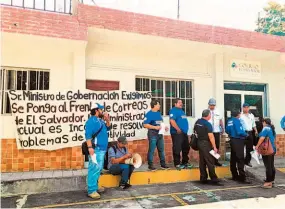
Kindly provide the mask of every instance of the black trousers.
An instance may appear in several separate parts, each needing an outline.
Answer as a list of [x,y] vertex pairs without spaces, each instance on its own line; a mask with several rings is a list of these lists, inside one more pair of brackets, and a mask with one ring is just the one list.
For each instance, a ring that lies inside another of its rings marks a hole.
[[244,160],[244,139],[231,138],[230,144],[231,146],[230,168],[232,175],[233,179],[234,178],[242,181],[245,180],[245,176],[244,165],[245,165]]
[[200,181],[206,181],[208,178],[208,174],[206,168],[207,166],[209,173],[209,175],[212,181],[217,179],[217,176],[215,172],[215,161],[216,159],[209,153],[212,148],[212,147],[209,141],[200,141],[200,143],[198,139],[199,158],[200,179]]
[[249,152],[253,151],[253,135],[252,131],[248,131],[250,132],[246,132],[248,133],[248,137],[245,140],[246,151],[245,164],[246,164],[250,163],[251,159],[251,153]]
[[[190,150],[190,146],[189,142],[188,135],[184,133],[180,133],[182,134],[171,134],[173,147],[173,151],[174,165],[176,166],[182,164],[187,164],[189,160],[189,159],[188,155]],[[182,150],[182,162],[181,164],[180,158],[180,154]]]
[[[215,143],[218,150],[219,150],[220,146],[220,133],[213,133],[215,139]],[[218,162],[218,159],[215,158],[215,162]]]
[[263,161],[265,166],[266,172],[266,182],[273,182],[275,179],[275,173],[276,173],[274,165],[274,155],[270,155],[266,156],[262,156]]

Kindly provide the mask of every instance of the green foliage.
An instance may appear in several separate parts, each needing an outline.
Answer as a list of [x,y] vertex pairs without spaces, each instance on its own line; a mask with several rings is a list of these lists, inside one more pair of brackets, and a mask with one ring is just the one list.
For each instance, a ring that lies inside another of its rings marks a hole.
[[275,35],[280,36],[285,36],[285,5],[282,6],[282,5],[275,2],[269,2],[267,7],[264,8],[265,16],[258,19],[257,24],[258,28],[255,31],[263,33]]

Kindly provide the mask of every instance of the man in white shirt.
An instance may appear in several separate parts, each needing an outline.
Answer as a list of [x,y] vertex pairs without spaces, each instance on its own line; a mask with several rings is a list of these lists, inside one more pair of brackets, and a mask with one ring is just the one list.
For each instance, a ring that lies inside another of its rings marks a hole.
[[[208,122],[212,125],[213,129],[213,134],[215,138],[215,143],[218,150],[219,150],[220,144],[220,135],[223,134],[224,130],[223,121],[222,115],[221,115],[216,107],[216,100],[213,98],[211,98],[208,103],[208,109],[209,109],[211,114],[211,118]],[[215,165],[218,166],[222,166],[222,164],[217,161],[219,160],[216,160]]]
[[255,118],[253,114],[249,112],[249,105],[248,103],[244,103],[243,106],[243,111],[240,118],[242,125],[245,131],[247,132],[248,136],[245,141],[246,149],[245,165],[252,167],[252,164],[250,163],[251,159],[251,155],[250,152],[253,151],[253,129],[256,135],[258,135],[258,133],[256,127]]

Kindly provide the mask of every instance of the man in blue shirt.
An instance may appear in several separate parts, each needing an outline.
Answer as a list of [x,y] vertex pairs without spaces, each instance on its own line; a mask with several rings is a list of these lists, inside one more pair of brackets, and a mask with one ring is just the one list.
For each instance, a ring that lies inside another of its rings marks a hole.
[[285,132],[285,115],[281,120],[280,123],[281,127]]
[[[174,166],[178,169],[189,168],[193,167],[188,163],[189,159],[188,155],[190,150],[189,140],[187,135],[189,127],[188,121],[185,113],[182,108],[183,104],[181,99],[175,99],[174,102],[174,106],[170,111],[169,113],[170,117],[170,126],[171,124],[170,130],[173,146],[173,150]],[[182,163],[180,160],[180,154],[182,150]]]
[[132,186],[128,183],[134,169],[134,165],[125,164],[125,160],[132,157],[132,154],[128,153],[127,146],[126,148],[127,142],[126,136],[122,136],[118,138],[117,143],[117,144],[113,146],[108,149],[108,166],[109,172],[113,175],[121,175],[121,180],[119,186],[122,189],[127,189],[131,187]]
[[97,103],[93,103],[91,107],[91,117],[86,121],[85,128],[85,136],[88,148],[89,156],[89,161],[87,178],[87,182],[88,196],[95,199],[99,199],[101,197],[98,193],[98,180],[104,164],[104,159],[108,144],[108,132],[110,128],[110,124],[109,115],[103,113],[104,106]]
[[[202,183],[206,183],[219,184],[219,181],[215,172],[215,164],[216,160],[210,153],[211,150],[214,150],[215,154],[218,151],[215,142],[215,138],[213,133],[213,129],[212,125],[208,122],[211,118],[211,114],[210,110],[207,109],[202,112],[202,118],[197,120],[194,127],[194,131],[197,135],[198,139],[197,143],[199,152],[199,160],[200,178],[200,182]],[[208,168],[209,174],[209,175],[212,181],[208,182],[208,175],[206,167]]]
[[[160,160],[161,168],[164,169],[168,169],[167,165],[166,167],[164,148],[164,142],[163,135],[158,133],[161,128],[161,124],[163,121],[160,111],[160,104],[158,100],[152,100],[150,106],[151,104],[151,110],[145,114],[144,127],[148,129],[148,138],[149,142],[148,157],[148,168],[151,170],[156,170],[156,169],[153,165],[153,159],[155,148],[156,150],[157,147]],[[166,131],[169,129],[165,127]]]
[[245,139],[247,136],[247,134],[242,125],[240,119],[240,115],[241,115],[240,111],[233,110],[231,115],[233,116],[228,120],[226,128],[226,132],[229,136],[230,138],[231,152],[230,163],[230,167],[232,175],[232,179],[235,181],[238,181],[242,183],[251,183],[246,180],[246,179],[244,167],[245,163],[244,160],[244,151]]

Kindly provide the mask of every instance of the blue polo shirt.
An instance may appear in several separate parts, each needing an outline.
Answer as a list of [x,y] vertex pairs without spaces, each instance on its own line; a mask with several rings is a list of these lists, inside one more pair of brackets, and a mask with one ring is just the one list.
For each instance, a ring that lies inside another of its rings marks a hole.
[[[92,140],[92,144],[95,143],[98,148],[104,151],[108,150],[107,149],[108,143],[108,131],[110,130],[109,127],[107,127],[105,123],[102,119],[96,117],[96,116],[92,116],[86,121],[85,128],[85,136],[86,140]],[[93,136],[93,135],[97,133],[101,127],[103,128],[101,130],[94,141]]]
[[[175,107],[173,107],[170,111],[169,113],[170,119],[176,120],[175,121],[183,133],[187,134],[188,132],[189,126],[187,118],[185,113],[182,109]],[[171,125],[170,128],[170,133],[172,134],[176,134],[177,132],[175,128]]]
[[[115,147],[113,146],[108,149],[108,168],[109,170],[112,165],[111,159],[113,158],[118,159],[116,158],[120,158],[127,154],[128,154],[128,152],[127,148],[120,148],[115,145]],[[116,148],[116,153],[114,149],[114,148]]]
[[265,126],[262,130],[260,134],[259,133],[259,137],[269,137],[270,141],[275,153],[276,153],[275,138],[275,137],[272,130],[270,126]]
[[[142,123],[147,124],[154,126],[160,126],[163,121],[163,119],[161,113],[159,111],[155,112],[151,110],[150,111],[146,113],[144,122]],[[148,135],[157,135],[159,132],[159,130],[149,129],[148,130]]]

